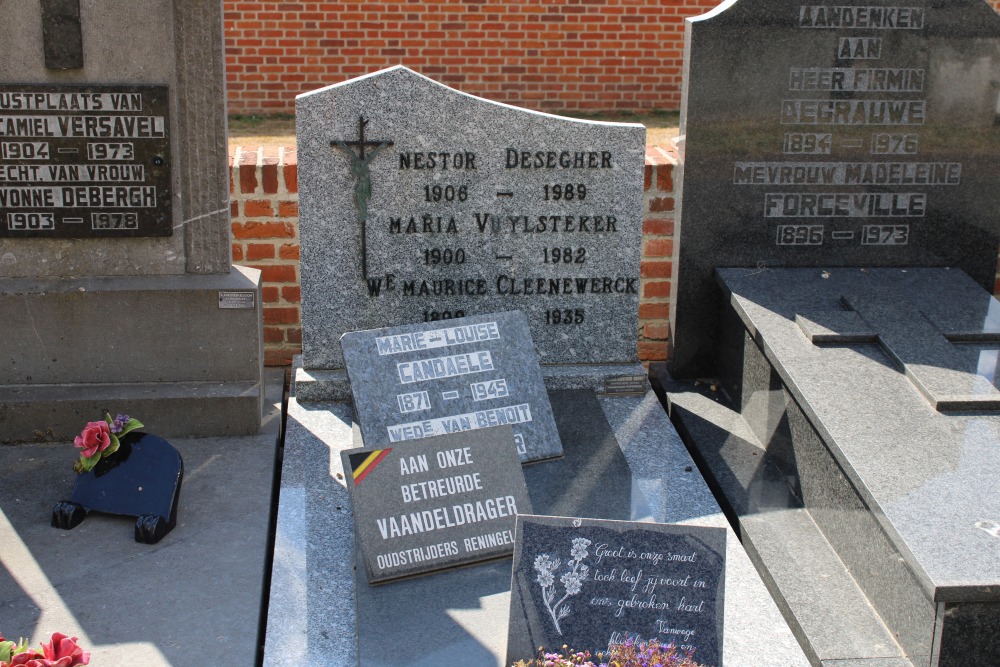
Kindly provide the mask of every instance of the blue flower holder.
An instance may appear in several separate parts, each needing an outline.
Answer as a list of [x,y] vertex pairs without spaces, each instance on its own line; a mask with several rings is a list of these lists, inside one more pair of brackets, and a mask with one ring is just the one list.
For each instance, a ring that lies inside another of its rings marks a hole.
[[69,530],[80,524],[90,512],[96,512],[137,517],[134,536],[138,543],[155,544],[175,527],[178,503],[183,474],[183,462],[179,452],[167,441],[155,435],[138,432],[130,432],[121,438],[119,449],[114,455],[101,459],[90,472],[78,475],[70,500],[59,501],[53,509],[51,523],[53,527]]

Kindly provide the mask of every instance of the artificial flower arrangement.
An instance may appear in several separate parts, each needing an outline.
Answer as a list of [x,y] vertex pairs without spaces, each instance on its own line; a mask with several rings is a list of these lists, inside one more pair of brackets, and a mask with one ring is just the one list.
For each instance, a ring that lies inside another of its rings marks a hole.
[[78,473],[90,472],[93,468],[102,458],[112,456],[120,447],[120,438],[135,429],[143,427],[143,424],[136,419],[120,414],[112,418],[110,413],[106,413],[103,421],[89,422],[84,428],[80,435],[74,439],[74,445],[81,450],[80,457],[74,465],[74,471]]
[[513,667],[708,667],[693,660],[693,651],[682,651],[673,644],[660,644],[657,640],[645,641],[636,641],[630,637],[624,644],[611,644],[607,656],[599,652],[597,659],[603,661],[598,664],[593,662],[589,651],[576,652],[563,645],[561,653],[545,651],[544,647],[540,647],[538,657],[527,661],[520,660]]
[[16,643],[5,639],[0,634],[0,667],[74,667],[78,665],[88,665],[90,661],[90,653],[83,650],[77,643],[77,637],[69,637],[57,632],[52,634],[50,643],[40,642],[40,652],[28,647],[27,640],[23,639]]

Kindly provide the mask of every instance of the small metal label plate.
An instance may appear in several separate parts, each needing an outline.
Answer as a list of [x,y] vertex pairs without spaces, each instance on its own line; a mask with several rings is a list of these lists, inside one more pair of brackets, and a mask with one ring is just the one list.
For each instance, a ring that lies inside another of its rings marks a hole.
[[251,291],[219,291],[219,308],[240,309],[251,309],[255,308],[255,292]]

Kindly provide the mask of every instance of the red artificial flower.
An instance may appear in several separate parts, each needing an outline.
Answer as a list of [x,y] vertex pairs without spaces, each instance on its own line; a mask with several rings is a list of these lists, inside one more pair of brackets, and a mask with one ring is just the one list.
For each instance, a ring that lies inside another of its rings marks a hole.
[[[83,650],[77,643],[77,637],[69,637],[57,632],[52,635],[50,643],[41,643],[45,659],[52,661],[44,663],[45,667],[72,667],[89,664],[90,658],[90,653]],[[100,421],[106,428],[106,423]]]
[[0,667],[44,667],[44,663],[38,661],[45,659],[43,655],[38,653],[31,648],[21,653],[11,656],[11,661],[8,663],[4,662],[0,662]]
[[110,444],[110,431],[109,426],[106,421],[94,421],[87,424],[84,428],[81,434],[74,439],[74,445],[78,448],[82,448],[82,455],[87,458],[94,456],[98,452],[103,452]]
[[88,665],[90,661],[90,654],[77,645],[75,637],[69,637],[57,632],[52,635],[50,643],[41,643],[42,653],[30,649],[12,656],[10,662],[0,661],[0,667],[74,667],[82,665]]

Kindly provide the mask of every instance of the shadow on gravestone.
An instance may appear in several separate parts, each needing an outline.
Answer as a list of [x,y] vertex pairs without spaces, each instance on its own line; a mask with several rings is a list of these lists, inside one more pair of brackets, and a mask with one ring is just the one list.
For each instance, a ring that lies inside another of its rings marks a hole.
[[[632,480],[628,465],[594,393],[589,390],[549,391],[549,398],[565,453],[572,450],[572,454],[561,459],[533,465],[528,465],[523,468],[533,508],[536,514],[615,519],[630,518],[631,506]],[[600,488],[619,489],[618,493],[598,492]]]

